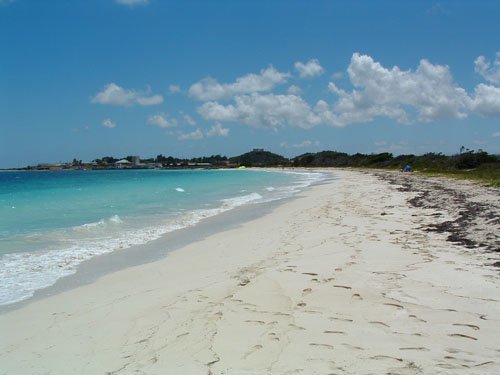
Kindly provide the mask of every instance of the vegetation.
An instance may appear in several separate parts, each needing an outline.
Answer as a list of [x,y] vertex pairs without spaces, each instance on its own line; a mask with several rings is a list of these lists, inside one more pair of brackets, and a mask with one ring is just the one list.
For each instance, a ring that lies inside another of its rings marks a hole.
[[242,165],[250,167],[260,167],[283,166],[290,166],[290,161],[284,157],[280,155],[259,149],[257,149],[250,152],[229,159],[231,163]]
[[[407,154],[395,156],[390,153],[364,154],[358,153],[350,155],[346,153],[331,151],[323,151],[316,153],[307,153],[288,159],[280,155],[261,149],[257,149],[232,158],[216,155],[184,159],[167,156],[160,154],[153,158],[138,160],[138,157],[130,156],[125,157],[131,164],[126,168],[165,168],[169,169],[188,168],[212,168],[245,166],[250,167],[293,167],[310,168],[333,167],[368,168],[376,168],[400,170],[408,164],[417,172],[434,175],[443,175],[452,177],[478,180],[494,186],[500,187],[500,155],[492,155],[482,150],[475,151],[466,149],[462,147],[459,154],[449,156],[439,153],[429,153],[422,155]],[[40,165],[36,167],[28,167],[25,169],[50,169],[54,168],[87,169],[103,169],[116,168],[115,164],[119,159],[110,156],[106,156],[89,163],[84,163],[76,158],[70,163],[63,165]]]
[[415,170],[423,173],[435,175],[445,175],[453,177],[479,180],[494,186],[500,186],[500,157],[497,155],[491,155],[481,150],[476,151],[468,150],[457,155],[447,156],[440,153],[429,153],[418,156],[410,154],[394,157],[391,153],[369,154],[371,155],[359,154],[350,155],[332,151],[324,151],[316,153],[309,153],[298,156],[292,159],[292,165],[298,167],[351,167],[374,168],[395,169],[399,170],[408,165],[412,166]]

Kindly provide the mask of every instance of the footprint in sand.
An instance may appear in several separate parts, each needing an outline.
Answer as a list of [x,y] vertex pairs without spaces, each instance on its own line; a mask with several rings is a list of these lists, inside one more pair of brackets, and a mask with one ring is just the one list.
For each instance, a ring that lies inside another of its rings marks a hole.
[[359,295],[361,294],[356,293],[352,295],[352,298],[358,300],[363,300],[363,298]]
[[296,325],[292,323],[288,324],[288,326],[289,326],[296,329],[302,330],[306,330],[306,328],[299,326]]
[[353,319],[338,317],[330,317],[327,319],[332,320],[347,322],[353,322]]
[[329,334],[336,334],[345,335],[346,333],[347,332],[341,331],[334,331],[330,330],[326,330],[322,333]]
[[277,337],[276,333],[272,333],[272,332],[268,334],[273,341],[280,341],[279,337]]
[[240,286],[246,286],[249,282],[250,284],[250,280],[247,278],[243,278],[245,279],[241,279],[239,283]]
[[333,285],[333,287],[338,288],[348,289],[348,290],[352,289],[352,287],[343,285]]
[[303,288],[302,295],[303,296],[304,296],[312,292],[312,289],[310,288],[305,288],[304,290]]
[[265,323],[264,321],[256,320],[247,320],[244,322],[249,323],[255,323],[260,325],[264,325]]
[[371,321],[369,322],[370,324],[381,325],[389,328],[391,327],[387,324],[383,322],[379,321]]
[[478,330],[480,329],[479,326],[471,324],[458,323],[454,323],[453,326],[459,326],[468,327],[474,330]]
[[259,350],[263,348],[263,346],[259,344],[255,345],[248,351],[248,352],[243,355],[243,359],[245,359],[252,354]]
[[470,336],[462,334],[456,333],[452,334],[447,335],[451,337],[456,337],[465,338],[473,340],[477,340],[477,338]]
[[384,305],[395,307],[398,309],[403,309],[405,308],[401,305],[393,303],[384,303]]
[[419,318],[415,315],[411,314],[410,316],[409,314],[409,317],[414,319],[420,322],[427,323],[427,321],[423,319]]

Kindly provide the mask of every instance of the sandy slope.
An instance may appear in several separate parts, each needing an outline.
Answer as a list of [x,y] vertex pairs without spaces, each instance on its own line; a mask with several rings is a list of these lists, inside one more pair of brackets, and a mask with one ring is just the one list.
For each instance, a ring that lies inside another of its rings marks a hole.
[[316,374],[379,374],[383,373],[406,374],[471,374],[500,373],[500,301],[498,269],[487,265],[491,254],[450,243],[446,233],[426,232],[421,227],[456,218],[444,208],[411,207],[408,201],[416,193],[399,190],[395,182],[359,172],[337,171],[338,181],[312,188],[300,198],[280,206],[269,215],[192,244],[155,263],[131,268],[101,278],[97,282],[32,303],[20,309],[0,315],[0,373],[108,374],[274,374],[293,373]]

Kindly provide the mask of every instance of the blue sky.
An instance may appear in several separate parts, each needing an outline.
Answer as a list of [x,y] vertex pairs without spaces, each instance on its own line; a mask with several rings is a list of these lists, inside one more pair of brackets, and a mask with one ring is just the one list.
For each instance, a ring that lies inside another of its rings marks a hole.
[[455,154],[461,146],[500,154],[500,1],[383,1],[197,0],[0,0],[0,167],[15,167],[44,162],[61,162],[76,158],[88,161],[105,155],[150,157],[159,154],[187,157],[215,154],[234,156],[258,146],[288,156],[328,149],[351,153],[388,151],[394,154],[436,152]]

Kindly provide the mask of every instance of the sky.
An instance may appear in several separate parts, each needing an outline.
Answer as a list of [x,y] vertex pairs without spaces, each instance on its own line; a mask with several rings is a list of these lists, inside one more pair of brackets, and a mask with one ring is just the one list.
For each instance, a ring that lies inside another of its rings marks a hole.
[[217,154],[235,156],[257,147],[290,157],[323,150],[357,153],[423,154],[429,152],[458,153],[461,147],[500,154],[500,1],[452,1],[210,0],[0,0],[0,168],[79,160],[88,161],[105,156],[140,155],[143,159],[161,154],[179,157],[194,157]]

